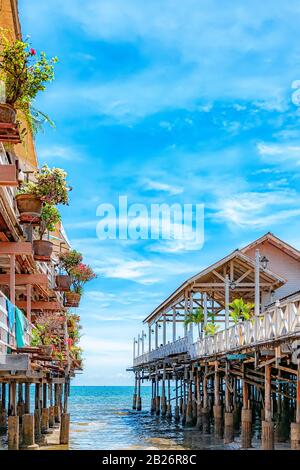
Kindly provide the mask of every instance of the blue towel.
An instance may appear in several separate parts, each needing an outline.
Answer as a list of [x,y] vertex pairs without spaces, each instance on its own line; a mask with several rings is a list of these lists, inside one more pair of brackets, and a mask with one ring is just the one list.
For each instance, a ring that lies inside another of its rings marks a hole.
[[18,348],[22,348],[22,347],[26,346],[25,339],[25,328],[28,327],[28,323],[23,313],[20,309],[16,307],[16,343]]
[[15,305],[12,304],[8,298],[6,298],[6,306],[8,315],[8,319],[9,327],[10,331],[13,331],[15,323],[15,309],[16,309]]

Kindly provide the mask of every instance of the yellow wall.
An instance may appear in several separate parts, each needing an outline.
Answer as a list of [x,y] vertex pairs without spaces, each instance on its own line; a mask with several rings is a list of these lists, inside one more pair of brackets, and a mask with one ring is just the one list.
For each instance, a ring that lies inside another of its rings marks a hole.
[[[10,30],[15,38],[21,38],[21,32],[18,13],[18,0],[0,0],[0,27],[5,29]],[[17,156],[22,162],[27,163],[37,168],[37,158],[34,144],[32,136],[29,132],[24,139],[24,141],[22,144],[18,144],[14,146],[14,150]],[[27,0],[23,0],[24,2]]]

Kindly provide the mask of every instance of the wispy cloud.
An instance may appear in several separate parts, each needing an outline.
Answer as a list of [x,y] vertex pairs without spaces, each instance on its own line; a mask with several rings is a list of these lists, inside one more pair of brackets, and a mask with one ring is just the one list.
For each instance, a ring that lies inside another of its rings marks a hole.
[[211,216],[217,221],[223,221],[232,226],[236,226],[241,228],[254,227],[258,228],[269,227],[277,223],[283,223],[288,220],[300,215],[300,206],[298,202],[298,198],[294,192],[289,190],[279,190],[277,191],[263,192],[259,193],[257,192],[239,193],[232,197],[221,200],[217,203],[218,211]]
[[152,190],[160,192],[165,192],[171,195],[175,195],[183,193],[184,189],[182,187],[170,185],[170,184],[157,181],[149,180],[144,181],[144,186],[146,190]]

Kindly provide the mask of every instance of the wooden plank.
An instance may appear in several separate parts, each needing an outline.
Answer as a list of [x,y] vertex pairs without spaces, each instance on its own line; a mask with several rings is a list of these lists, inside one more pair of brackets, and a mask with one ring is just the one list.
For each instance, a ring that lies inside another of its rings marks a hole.
[[[65,308],[58,302],[54,301],[33,301],[31,305],[31,310],[52,310],[61,311]],[[26,310],[27,302],[25,301],[16,301],[16,303],[15,303],[18,308]]]
[[0,242],[0,254],[4,254],[11,255],[15,254],[16,255],[33,255],[32,243],[28,242]]
[[16,355],[8,354],[1,354],[0,357],[0,371],[26,371],[30,369],[30,362],[29,355],[27,354],[20,354]]
[[7,164],[9,165],[0,165],[0,186],[12,186],[14,187],[18,186],[17,174],[16,165],[12,164]]
[[[49,282],[47,275],[43,274],[16,274],[15,277],[15,284],[18,285],[45,285],[47,286]],[[0,284],[7,285],[9,285],[10,281],[10,275],[8,274],[0,274]]]

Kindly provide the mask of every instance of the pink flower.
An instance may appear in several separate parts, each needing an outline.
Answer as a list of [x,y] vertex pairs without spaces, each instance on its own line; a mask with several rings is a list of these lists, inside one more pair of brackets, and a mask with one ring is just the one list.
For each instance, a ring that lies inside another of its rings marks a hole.
[[30,53],[32,56],[36,55],[36,50],[32,48],[30,49]]

